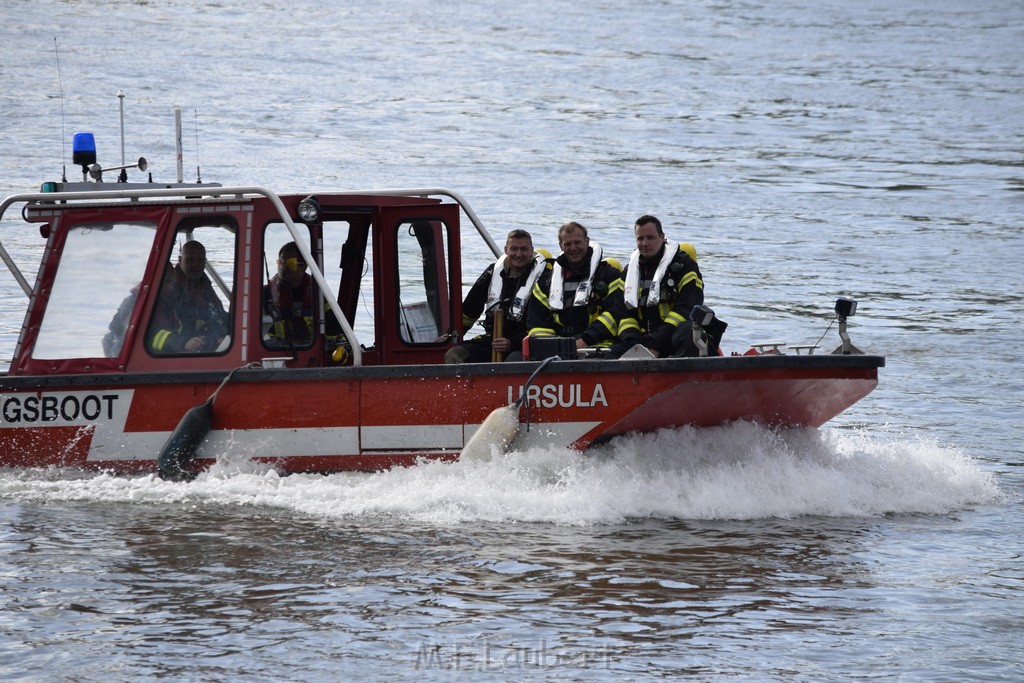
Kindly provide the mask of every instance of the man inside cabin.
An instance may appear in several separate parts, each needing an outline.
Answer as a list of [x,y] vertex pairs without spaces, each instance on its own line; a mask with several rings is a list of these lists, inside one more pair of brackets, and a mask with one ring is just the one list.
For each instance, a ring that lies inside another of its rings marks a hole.
[[184,243],[179,253],[178,264],[167,272],[159,293],[153,320],[150,326],[149,347],[153,354],[210,353],[216,350],[227,335],[229,328],[228,316],[206,273],[206,250],[203,244],[195,240]]
[[[698,356],[699,351],[693,341],[692,326],[688,318],[694,306],[704,302],[703,280],[690,245],[670,244],[664,233],[660,219],[650,215],[642,215],[634,224],[636,247],[623,274],[624,288],[622,301],[616,312],[618,327],[618,342],[612,347],[611,355],[617,358],[637,344],[643,345],[656,357],[685,356]],[[717,353],[719,334],[708,342],[709,353]]]
[[[315,282],[308,272],[308,265],[297,244],[293,241],[285,244],[278,250],[277,273],[263,289],[263,303],[265,312],[272,320],[270,328],[263,336],[268,347],[295,349],[299,347],[308,347],[313,339],[315,328],[314,316],[316,303]],[[346,363],[350,357],[350,346],[333,312],[328,308],[325,312],[324,346],[334,363]]]
[[[485,269],[471,288],[463,303],[463,331],[470,329],[483,314],[484,333],[451,348],[445,355],[445,362],[451,364],[488,362],[493,360],[522,359],[521,344],[527,329],[525,310],[532,288],[547,264],[544,256],[535,252],[530,233],[520,228],[508,233],[503,255]],[[495,332],[496,317],[500,333]],[[505,358],[510,352],[514,354],[511,358]]]
[[615,340],[617,328],[613,310],[622,296],[623,284],[619,265],[610,259],[603,259],[602,246],[589,240],[587,228],[575,221],[562,225],[557,233],[561,253],[554,261],[550,270],[545,271],[534,286],[527,312],[529,337],[561,336],[574,338],[577,349],[592,347],[610,347]]
[[307,346],[312,338],[314,307],[315,300],[312,277],[307,273],[308,266],[296,243],[292,241],[285,244],[279,250],[277,262],[277,273],[264,289],[264,306],[273,321],[268,334],[269,345],[282,346]]

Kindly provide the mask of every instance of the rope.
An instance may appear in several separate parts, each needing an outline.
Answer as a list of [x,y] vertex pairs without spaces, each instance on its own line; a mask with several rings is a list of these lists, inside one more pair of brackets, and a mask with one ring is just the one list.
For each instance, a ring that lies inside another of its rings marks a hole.
[[529,389],[535,378],[551,361],[560,359],[559,355],[555,355],[547,358],[541,362],[537,369],[533,372],[524,385],[521,396],[515,401],[513,405],[518,408],[526,401],[526,416],[525,423],[527,432],[530,432],[530,404],[526,399]]
[[824,336],[828,333],[832,326],[838,318],[838,313],[830,322],[826,329],[816,342],[815,345],[816,347],[819,346]]
[[252,368],[258,366],[258,363],[253,362],[242,366],[237,367],[231,370],[210,397],[209,400],[212,404],[221,390],[239,369]]

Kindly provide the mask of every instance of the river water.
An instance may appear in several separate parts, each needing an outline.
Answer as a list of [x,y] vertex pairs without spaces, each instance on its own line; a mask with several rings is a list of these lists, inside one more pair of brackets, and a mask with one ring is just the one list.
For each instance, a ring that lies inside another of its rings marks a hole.
[[[185,179],[266,185],[277,190],[441,186],[463,193],[495,235],[524,226],[549,248],[562,221],[581,220],[610,254],[626,258],[635,217],[659,214],[670,238],[697,244],[709,304],[731,325],[722,346],[732,352],[762,341],[839,344],[828,324],[837,295],[861,302],[850,329],[855,346],[888,357],[877,391],[820,430],[775,433],[749,425],[623,438],[585,455],[552,449],[518,452],[484,463],[433,464],[381,473],[281,477],[245,462],[223,462],[191,484],[63,471],[0,472],[0,679],[13,681],[560,680],[992,681],[1024,679],[1024,563],[1022,338],[1024,159],[1024,6],[1017,0],[800,1],[700,0],[331,3],[308,0],[131,2],[7,0],[0,9],[0,187],[5,195],[59,179],[74,131],[94,131],[104,166],[120,164],[117,90],[125,91],[127,157],[147,156],[157,180],[174,179],[172,107],[185,111]],[[5,269],[0,280],[0,358],[11,358],[26,300]],[[25,271],[34,273],[42,241],[5,220],[0,238]],[[463,270],[473,274],[487,263],[483,247],[473,247]]]

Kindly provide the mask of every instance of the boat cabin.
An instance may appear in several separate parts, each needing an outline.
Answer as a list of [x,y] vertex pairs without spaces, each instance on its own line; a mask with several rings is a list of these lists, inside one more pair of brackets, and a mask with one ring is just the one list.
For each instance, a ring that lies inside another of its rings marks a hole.
[[[346,365],[401,365],[442,363],[445,351],[458,341],[462,300],[460,217],[465,210],[475,224],[477,220],[457,195],[439,189],[350,194],[278,195],[261,188],[135,183],[46,183],[41,193],[11,197],[6,204],[24,201],[23,218],[37,227],[47,246],[35,284],[31,288],[0,245],[1,254],[31,300],[9,372],[14,376],[216,370],[259,364],[265,367],[313,368]],[[168,299],[187,299],[186,313],[168,314]],[[494,253],[498,248],[480,225],[476,226]],[[205,251],[205,261],[195,268],[195,250]],[[294,287],[283,286],[287,270],[290,276]]]

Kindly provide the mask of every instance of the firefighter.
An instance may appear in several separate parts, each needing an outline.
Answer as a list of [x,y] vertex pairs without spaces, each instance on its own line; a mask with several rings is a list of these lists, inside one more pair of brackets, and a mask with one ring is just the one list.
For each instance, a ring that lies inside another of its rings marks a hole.
[[[263,300],[264,312],[273,321],[263,335],[266,345],[271,348],[286,348],[292,350],[310,347],[316,334],[317,290],[314,279],[308,272],[309,267],[295,242],[288,242],[279,249],[277,261],[277,273],[263,289]],[[332,311],[325,310],[324,331],[322,337],[322,344],[328,359],[335,364],[348,364],[351,359],[351,346]]]
[[308,267],[295,242],[288,242],[280,248],[277,261],[277,273],[270,281],[264,291],[264,305],[273,321],[268,334],[268,345],[281,346],[308,346],[312,339],[314,320],[314,294],[312,277],[307,273]]
[[188,353],[209,353],[217,350],[228,334],[229,319],[221,301],[214,291],[209,277],[205,274],[206,264],[206,249],[202,243],[192,240],[183,245],[179,254],[178,264],[167,272],[158,297],[153,321],[150,326],[149,347],[152,353],[160,355]]
[[[508,233],[503,255],[486,268],[474,284],[463,302],[463,331],[470,329],[483,314],[484,334],[464,341],[448,350],[445,355],[445,363],[474,363],[505,359],[505,355],[514,350],[518,352],[526,332],[525,310],[534,284],[547,265],[544,256],[535,252],[530,233],[519,228]],[[501,334],[495,335],[494,316],[496,310],[502,317]]]
[[[670,244],[664,233],[660,219],[650,215],[644,215],[637,219],[634,230],[637,247],[632,253],[623,275],[624,286],[622,303],[616,314],[618,325],[618,342],[612,347],[611,356],[618,357],[637,344],[643,345],[656,357],[700,355],[692,341],[692,327],[687,318],[695,305],[702,304],[704,300],[704,283],[695,259],[696,251],[688,244]],[[712,339],[708,346],[710,352],[717,353],[717,339]]]
[[622,297],[623,284],[620,267],[614,259],[603,259],[602,246],[589,240],[587,228],[574,220],[561,226],[558,232],[558,241],[561,253],[554,261],[551,268],[540,277],[533,289],[528,311],[528,336],[533,337],[557,336],[574,338],[577,349],[592,347],[610,347],[615,340],[617,331],[614,311]]

